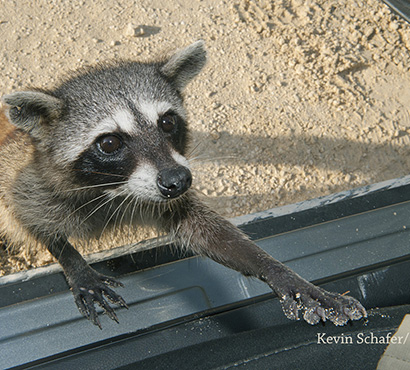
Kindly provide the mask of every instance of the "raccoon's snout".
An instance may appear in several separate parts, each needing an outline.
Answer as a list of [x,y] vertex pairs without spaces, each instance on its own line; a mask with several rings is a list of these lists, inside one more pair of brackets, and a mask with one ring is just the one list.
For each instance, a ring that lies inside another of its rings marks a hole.
[[170,168],[162,170],[158,173],[157,182],[158,188],[163,196],[167,198],[173,198],[177,197],[181,195],[188,190],[192,183],[192,177],[191,173],[189,169],[183,166],[178,167]]

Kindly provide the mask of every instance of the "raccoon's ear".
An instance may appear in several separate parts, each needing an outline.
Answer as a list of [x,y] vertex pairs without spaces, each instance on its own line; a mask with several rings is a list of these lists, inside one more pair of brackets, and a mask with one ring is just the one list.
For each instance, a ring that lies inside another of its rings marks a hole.
[[53,96],[43,92],[37,91],[25,91],[21,92],[17,92],[4,96],[3,100],[9,107],[8,112],[8,116],[12,124],[21,129],[31,134],[34,134],[39,131],[42,124],[46,124],[59,117],[61,114],[63,108],[63,104],[61,100]]
[[169,58],[161,68],[161,72],[173,83],[177,90],[182,91],[185,86],[201,71],[206,62],[206,52],[204,46],[204,41],[200,40],[183,49],[178,51]]

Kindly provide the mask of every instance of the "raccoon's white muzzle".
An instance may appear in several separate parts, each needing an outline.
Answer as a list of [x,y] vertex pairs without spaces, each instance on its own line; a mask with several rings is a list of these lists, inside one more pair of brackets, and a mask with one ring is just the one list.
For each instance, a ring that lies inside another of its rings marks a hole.
[[169,199],[174,199],[186,192],[191,187],[192,181],[192,176],[187,159],[178,153],[174,152],[172,156],[175,162],[173,164],[159,170],[153,163],[141,163],[129,177],[127,183],[110,192],[114,191],[114,195],[123,194],[132,194],[141,199],[147,201],[156,201],[160,202]]

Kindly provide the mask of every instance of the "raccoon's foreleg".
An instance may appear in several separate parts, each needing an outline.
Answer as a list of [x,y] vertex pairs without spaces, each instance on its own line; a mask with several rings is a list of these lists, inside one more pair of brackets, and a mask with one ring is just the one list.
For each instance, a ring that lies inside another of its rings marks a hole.
[[315,324],[322,320],[328,319],[336,325],[343,325],[349,320],[356,320],[367,316],[365,308],[355,299],[348,296],[328,292],[316,286],[305,280],[283,264],[273,258],[251,241],[237,228],[201,203],[191,194],[187,194],[177,208],[172,213],[167,215],[167,227],[173,232],[180,243],[200,254],[207,256],[219,263],[238,271],[247,276],[257,277],[268,284],[278,296],[281,302],[284,313],[290,319],[299,319],[299,311],[303,312],[303,317],[309,324]]
[[123,284],[110,277],[98,273],[90,267],[80,254],[64,237],[57,237],[48,244],[48,249],[51,253],[58,261],[62,267],[68,283],[74,296],[75,302],[80,312],[84,316],[101,329],[101,325],[94,304],[95,301],[113,321],[119,322],[113,308],[106,302],[105,297],[112,303],[128,308],[122,297],[108,287],[116,287],[123,286]]

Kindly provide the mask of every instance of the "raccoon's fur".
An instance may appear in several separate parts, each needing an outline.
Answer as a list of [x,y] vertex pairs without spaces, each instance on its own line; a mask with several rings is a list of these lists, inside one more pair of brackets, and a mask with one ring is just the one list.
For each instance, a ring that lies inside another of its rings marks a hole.
[[188,133],[182,97],[182,92],[187,83],[199,73],[207,60],[203,42],[199,41],[175,53],[167,59],[154,63],[121,62],[99,66],[82,71],[52,90],[35,90],[11,93],[3,98],[6,108],[0,116],[0,237],[9,245],[27,245],[34,249],[43,244],[61,264],[80,312],[95,324],[101,326],[93,303],[98,303],[113,320],[117,320],[114,310],[105,299],[126,307],[124,300],[111,288],[122,284],[91,269],[68,240],[82,240],[98,236],[105,230],[123,225],[151,224],[168,233],[172,233],[182,247],[187,248],[249,276],[254,276],[266,282],[279,295],[285,314],[292,319],[297,319],[300,309],[306,321],[312,324],[328,319],[341,326],[351,319],[358,319],[366,315],[365,309],[354,298],[324,291],[304,280],[258,247],[230,223],[205,206],[190,188],[192,179],[186,155],[188,140]]

